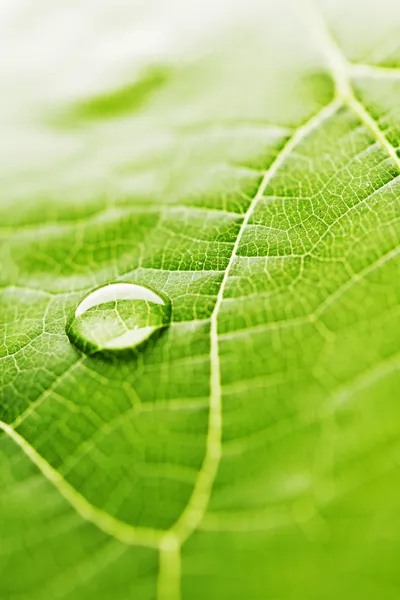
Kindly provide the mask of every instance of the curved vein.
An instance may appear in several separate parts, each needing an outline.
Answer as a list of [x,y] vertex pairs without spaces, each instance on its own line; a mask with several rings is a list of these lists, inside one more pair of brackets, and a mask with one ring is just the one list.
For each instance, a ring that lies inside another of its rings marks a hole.
[[391,67],[379,65],[373,65],[362,63],[352,63],[348,62],[348,69],[350,74],[355,76],[364,77],[370,77],[385,78],[400,79],[400,68],[396,67]]
[[176,600],[180,598],[179,581],[171,581],[171,570],[179,578],[180,568],[180,555],[179,550],[182,545],[198,528],[206,513],[222,455],[222,398],[221,367],[219,353],[218,318],[224,298],[224,293],[232,267],[238,255],[238,251],[243,235],[260,200],[263,196],[267,186],[295,147],[314,130],[335,114],[342,104],[340,100],[335,99],[305,123],[296,130],[265,173],[258,189],[245,214],[238,234],[221,284],[210,320],[210,398],[208,431],[206,445],[205,456],[190,499],[181,515],[174,525],[165,535],[163,542],[160,546],[160,567],[158,587],[158,596],[160,600]]
[[[197,529],[206,512],[222,454],[222,398],[221,369],[219,353],[218,318],[223,301],[225,288],[238,252],[243,235],[260,200],[264,194],[266,187],[295,147],[326,120],[333,116],[342,105],[342,99],[335,99],[295,131],[264,175],[258,189],[245,214],[220,286],[215,305],[210,321],[210,387],[209,420],[205,456],[190,499],[185,509],[172,528],[166,532],[154,529],[137,528],[121,521],[91,504],[74,488],[18,433],[6,423],[0,421],[0,429],[10,437],[79,515],[109,535],[125,544],[132,545],[142,545],[160,549],[161,554],[158,592],[160,596],[166,597],[166,589],[162,582],[167,582],[173,595],[167,595],[175,598],[179,598],[180,547]],[[168,566],[170,572],[166,573],[164,567]]]
[[395,149],[386,137],[375,120],[364,106],[357,98],[351,84],[349,76],[352,67],[340,49],[313,0],[306,0],[305,4],[308,9],[308,13],[310,22],[310,27],[324,54],[328,62],[333,79],[335,83],[337,96],[354,112],[360,120],[373,135],[376,140],[393,161],[400,172],[400,159]]
[[24,438],[9,425],[0,420],[0,428],[8,437],[12,439],[43,475],[57,490],[60,494],[68,503],[84,520],[89,522],[108,535],[127,545],[140,545],[154,548],[158,548],[162,534],[159,530],[135,527],[117,519],[108,513],[94,506],[72,486],[64,479],[62,475],[47,462],[25,438]]

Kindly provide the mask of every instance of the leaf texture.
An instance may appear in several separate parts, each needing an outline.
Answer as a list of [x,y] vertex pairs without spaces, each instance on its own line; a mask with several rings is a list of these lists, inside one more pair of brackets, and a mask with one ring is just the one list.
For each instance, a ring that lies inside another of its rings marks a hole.
[[[233,600],[352,598],[397,600],[400,581],[396,559],[400,550],[398,415],[399,360],[400,136],[400,7],[392,1],[344,2],[204,2],[94,3],[87,0],[62,8],[28,0],[4,9],[1,68],[8,91],[1,100],[7,153],[2,162],[1,240],[0,437],[0,598],[24,600],[58,599]],[[69,343],[64,329],[70,313],[85,294],[110,281],[143,283],[171,299],[173,321],[167,331],[138,352],[121,356],[85,355]]]

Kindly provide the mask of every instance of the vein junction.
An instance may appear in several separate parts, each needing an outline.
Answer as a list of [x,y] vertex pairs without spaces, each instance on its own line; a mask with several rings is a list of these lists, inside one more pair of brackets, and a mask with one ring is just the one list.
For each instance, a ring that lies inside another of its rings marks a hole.
[[326,57],[336,88],[336,96],[340,101],[357,115],[360,120],[371,132],[374,136],[376,140],[386,152],[400,171],[400,160],[395,149],[388,140],[376,122],[362,104],[357,98],[352,87],[349,75],[354,70],[354,66],[345,57],[328,29],[324,20],[314,4],[313,0],[306,0],[305,4],[308,10],[310,25],[319,45]]
[[188,504],[171,529],[167,531],[134,527],[117,519],[92,505],[71,486],[14,428],[0,421],[0,429],[14,441],[79,515],[107,534],[127,545],[141,545],[157,549],[160,553],[160,567],[158,585],[158,600],[178,600],[180,596],[180,581],[181,575],[180,552],[182,546],[198,528],[207,510],[222,455],[222,395],[221,366],[219,352],[218,317],[223,303],[225,289],[238,253],[243,235],[268,184],[297,145],[327,119],[333,116],[342,105],[353,111],[378,142],[400,171],[400,160],[396,152],[375,121],[355,95],[348,75],[352,68],[343,55],[314,7],[309,4],[310,24],[327,59],[336,87],[336,98],[316,115],[296,130],[265,173],[257,191],[244,216],[229,259],[210,319],[210,384],[209,417],[205,456]]
[[[400,160],[395,150],[366,109],[357,99],[352,88],[348,74],[352,68],[330,34],[323,20],[312,5],[310,5],[310,20],[314,31],[327,58],[336,88],[336,98],[326,107],[297,130],[289,140],[263,177],[260,186],[245,215],[217,296],[217,300],[211,318],[210,334],[211,358],[210,403],[209,425],[205,459],[191,498],[185,510],[169,534],[174,536],[174,542],[160,552],[174,552],[175,573],[180,575],[179,555],[179,548],[197,528],[205,514],[218,468],[222,452],[221,442],[222,426],[222,401],[221,370],[218,339],[218,316],[223,301],[224,291],[244,232],[260,199],[262,198],[267,185],[296,146],[326,119],[331,117],[342,105],[346,106],[356,114],[360,120],[372,133],[377,141],[400,170]],[[160,598],[167,600],[180,598],[179,584],[171,588],[171,594],[162,592],[167,588],[163,586],[164,578],[170,585],[170,577],[166,577],[160,570]],[[170,566],[166,561],[160,563]]]

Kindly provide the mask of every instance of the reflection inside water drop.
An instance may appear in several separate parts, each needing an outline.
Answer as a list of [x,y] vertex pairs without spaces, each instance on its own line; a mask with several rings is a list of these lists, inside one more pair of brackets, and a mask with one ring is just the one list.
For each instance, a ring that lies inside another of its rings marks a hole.
[[67,334],[71,342],[84,352],[89,353],[100,351],[117,351],[136,347],[146,340],[156,332],[160,331],[170,323],[171,313],[171,307],[169,302],[147,286],[130,283],[111,283],[94,290],[84,297],[78,305],[67,325]]

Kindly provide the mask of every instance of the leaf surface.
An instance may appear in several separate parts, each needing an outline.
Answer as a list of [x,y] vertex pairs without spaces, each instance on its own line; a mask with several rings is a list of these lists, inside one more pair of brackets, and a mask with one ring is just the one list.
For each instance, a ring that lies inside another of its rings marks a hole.
[[[1,597],[31,600],[52,599],[265,599],[398,599],[400,526],[398,502],[399,375],[400,121],[400,8],[395,2],[322,2],[313,6],[306,2],[186,3],[153,1],[142,5],[121,0],[108,6],[87,0],[62,8],[28,1],[4,8],[1,69],[9,91],[0,98],[7,151],[2,162],[1,241],[0,433],[0,545]],[[64,329],[72,311],[87,293],[106,282],[131,282],[150,286],[172,302],[172,325],[136,353],[86,356],[70,343]]]

